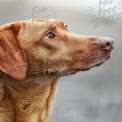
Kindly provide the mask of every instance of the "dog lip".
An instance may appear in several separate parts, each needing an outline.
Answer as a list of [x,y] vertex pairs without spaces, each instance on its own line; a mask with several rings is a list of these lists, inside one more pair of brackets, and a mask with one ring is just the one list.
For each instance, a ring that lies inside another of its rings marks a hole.
[[80,71],[82,70],[77,68],[75,69],[66,70],[64,73],[66,75],[72,75],[78,72],[79,71]]
[[96,65],[94,66],[97,67],[103,64],[105,62],[102,62]]
[[77,68],[71,69],[64,71],[64,73],[62,74],[67,75],[71,75],[75,74],[80,71],[87,71],[94,67],[97,67],[101,65],[112,56],[110,55],[108,55],[105,59],[105,60],[91,67],[86,68],[82,69],[83,68]]
[[86,71],[90,70],[90,68],[86,68],[86,69],[79,70],[82,71]]
[[95,65],[94,67],[96,67],[100,66],[107,60],[112,56],[108,55],[106,59],[103,61]]
[[86,71],[91,69],[89,68],[83,69],[77,68],[75,69],[68,70],[63,73],[66,75],[71,75],[75,74],[80,71]]
[[[72,75],[80,71],[87,71],[91,69],[93,67],[89,67],[87,68],[81,69],[79,68],[68,70],[64,73],[67,73],[65,74]],[[97,67],[103,64],[105,61],[103,61],[93,66],[94,67]],[[110,58],[110,54],[106,59],[107,60]]]

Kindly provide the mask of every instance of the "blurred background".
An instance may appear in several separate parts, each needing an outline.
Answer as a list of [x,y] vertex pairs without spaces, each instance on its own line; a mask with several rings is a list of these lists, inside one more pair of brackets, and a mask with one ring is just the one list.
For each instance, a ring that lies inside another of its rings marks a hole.
[[75,75],[69,77],[65,77],[60,79],[58,91],[54,108],[52,115],[50,118],[49,122],[122,122],[122,0],[33,0],[0,0],[0,25],[13,21],[31,18],[52,18],[64,21],[68,26],[70,31],[83,35],[95,35],[106,36],[111,37],[115,39],[115,48],[111,59],[101,66],[97,68],[93,68],[92,70],[85,72],[81,72]]

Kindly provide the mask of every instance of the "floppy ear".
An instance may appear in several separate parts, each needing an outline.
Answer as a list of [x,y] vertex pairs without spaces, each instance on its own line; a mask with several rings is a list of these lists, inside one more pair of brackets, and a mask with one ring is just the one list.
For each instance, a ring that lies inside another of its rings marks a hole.
[[0,29],[0,70],[1,70],[8,75],[18,80],[21,80],[25,78],[26,77],[27,69],[27,62],[25,54],[23,50],[19,44],[18,40],[17,39],[17,35],[20,29],[20,25],[15,24],[11,24],[11,25],[4,27],[4,29]]

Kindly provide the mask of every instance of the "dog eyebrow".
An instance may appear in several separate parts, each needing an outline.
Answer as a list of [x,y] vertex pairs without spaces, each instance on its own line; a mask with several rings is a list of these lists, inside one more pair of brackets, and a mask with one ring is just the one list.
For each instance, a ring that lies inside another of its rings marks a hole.
[[54,26],[51,26],[47,29],[52,30],[54,30],[58,27]]

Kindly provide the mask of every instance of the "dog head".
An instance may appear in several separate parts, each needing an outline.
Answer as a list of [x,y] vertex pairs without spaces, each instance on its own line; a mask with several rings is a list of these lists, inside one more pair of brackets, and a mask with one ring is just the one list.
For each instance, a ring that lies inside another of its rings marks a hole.
[[68,30],[66,25],[63,22],[49,19],[41,19],[43,20],[33,21],[29,20],[25,21],[17,22],[6,25],[0,28],[0,67],[2,71],[16,79],[21,80],[28,77],[39,77],[48,75],[49,76],[53,75],[53,74],[61,76],[74,74],[79,71],[82,71],[90,69],[93,67],[98,66],[105,62],[110,56],[113,48],[113,39],[105,37],[91,36],[84,36],[78,35],[73,33]]

